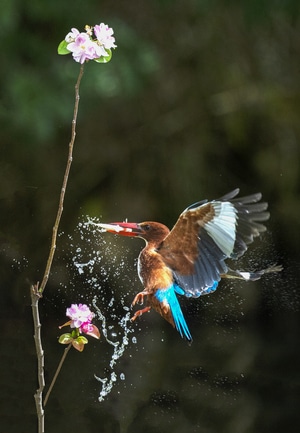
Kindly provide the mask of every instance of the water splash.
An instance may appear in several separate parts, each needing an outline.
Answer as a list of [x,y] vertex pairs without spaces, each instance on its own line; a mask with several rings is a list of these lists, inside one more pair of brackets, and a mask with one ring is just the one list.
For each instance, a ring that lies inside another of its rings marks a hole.
[[[123,355],[129,343],[128,334],[133,331],[127,325],[128,322],[130,322],[130,314],[129,310],[121,319],[119,323],[123,330],[123,335],[121,340],[113,342],[107,337],[106,319],[97,304],[97,298],[95,297],[93,301],[93,305],[96,312],[97,317],[102,323],[102,333],[106,340],[108,344],[113,345],[113,353],[109,364],[111,371],[109,377],[101,378],[95,374],[94,376],[102,385],[99,395],[98,400],[99,402],[103,401],[106,396],[110,393],[113,387],[117,381],[117,375],[114,369],[117,362]],[[119,376],[121,380],[125,380],[125,374],[121,372]]]
[[[101,324],[101,335],[112,349],[105,352],[98,363],[102,363],[105,358],[105,374],[94,373],[94,377],[101,385],[98,401],[102,402],[118,382],[126,380],[124,372],[117,372],[117,363],[130,346],[130,342],[135,344],[138,338],[134,335],[129,339],[129,334],[134,334],[134,329],[130,320],[130,305],[133,294],[128,292],[128,287],[131,288],[136,282],[136,274],[132,265],[127,262],[128,251],[122,246],[117,246],[113,239],[102,236],[98,218],[85,217],[78,224],[73,234],[68,236],[69,240],[69,247],[72,255],[70,269],[71,276],[70,280],[77,297],[91,298],[91,303],[97,319]],[[79,283],[81,288],[78,294]]]

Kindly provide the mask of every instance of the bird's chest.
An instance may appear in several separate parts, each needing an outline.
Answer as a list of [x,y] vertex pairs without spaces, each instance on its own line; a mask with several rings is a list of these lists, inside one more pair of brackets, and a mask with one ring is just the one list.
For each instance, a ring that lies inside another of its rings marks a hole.
[[173,280],[172,272],[169,267],[165,264],[159,254],[155,251],[142,251],[139,256],[138,261],[138,273],[139,277],[145,288],[150,291],[164,288],[169,287]]

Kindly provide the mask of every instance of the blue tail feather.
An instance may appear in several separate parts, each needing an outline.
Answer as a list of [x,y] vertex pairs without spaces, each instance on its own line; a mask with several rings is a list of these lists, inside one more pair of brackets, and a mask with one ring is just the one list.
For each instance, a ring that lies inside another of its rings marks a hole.
[[167,301],[170,307],[176,328],[182,337],[184,337],[191,342],[192,337],[184,317],[179,303],[175,292],[180,294],[184,294],[184,292],[177,284],[173,284],[166,289],[161,289],[157,291],[155,295],[159,302]]

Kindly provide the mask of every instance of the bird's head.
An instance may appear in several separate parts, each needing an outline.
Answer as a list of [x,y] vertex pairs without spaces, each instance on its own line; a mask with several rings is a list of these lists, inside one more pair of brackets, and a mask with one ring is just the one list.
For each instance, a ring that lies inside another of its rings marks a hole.
[[148,222],[139,223],[119,222],[107,224],[97,224],[104,231],[124,236],[135,237],[139,237],[143,239],[148,243],[157,246],[162,242],[169,233],[169,228],[158,222]]

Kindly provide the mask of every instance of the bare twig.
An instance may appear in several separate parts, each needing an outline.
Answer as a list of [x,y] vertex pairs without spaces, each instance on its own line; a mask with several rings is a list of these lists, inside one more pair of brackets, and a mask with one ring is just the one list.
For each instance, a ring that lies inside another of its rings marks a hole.
[[55,383],[61,369],[68,352],[72,346],[72,343],[70,343],[65,349],[62,357],[56,371],[51,383],[45,397],[44,402],[44,407],[46,406],[49,396]]
[[[73,155],[73,150],[76,134],[76,126],[79,103],[79,89],[84,69],[84,64],[82,64],[75,87],[75,100],[72,124],[71,139],[69,143],[69,149],[67,162],[61,190],[60,195],[57,214],[53,228],[50,250],[44,274],[41,285],[39,287],[39,283],[32,285],[31,290],[32,311],[34,326],[34,337],[37,357],[38,369],[38,384],[39,386],[34,396],[35,398],[36,408],[38,420],[38,433],[44,433],[44,410],[42,396],[45,385],[44,372],[44,353],[41,338],[41,325],[39,317],[39,313],[38,304],[47,283],[49,277],[54,256],[56,248],[56,243],[59,226],[63,210],[64,201]],[[48,401],[49,395],[54,384],[60,369],[69,348],[67,348],[55,376],[47,393],[44,405]]]
[[56,219],[53,228],[52,237],[49,255],[46,266],[42,282],[39,289],[39,293],[42,294],[44,290],[47,283],[49,277],[54,255],[56,248],[56,243],[57,235],[61,217],[63,210],[64,200],[68,179],[72,162],[73,156],[73,148],[75,140],[76,134],[76,126],[78,110],[80,96],[79,95],[79,90],[80,84],[83,74],[84,68],[84,64],[82,64],[80,70],[78,78],[75,87],[75,101],[73,117],[72,124],[71,139],[69,145],[69,153],[61,190],[58,208]]
[[38,420],[38,433],[44,433],[44,412],[42,400],[42,395],[45,384],[44,375],[44,352],[42,347],[41,336],[41,325],[39,317],[39,313],[38,304],[40,297],[38,293],[38,288],[39,282],[37,284],[31,287],[31,302],[34,326],[34,338],[36,350],[38,367],[38,384],[39,386],[34,396],[35,400],[37,414]]

